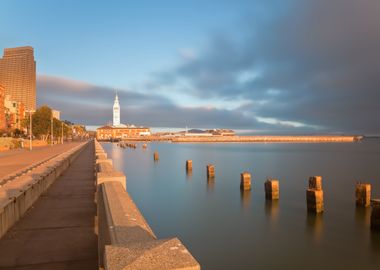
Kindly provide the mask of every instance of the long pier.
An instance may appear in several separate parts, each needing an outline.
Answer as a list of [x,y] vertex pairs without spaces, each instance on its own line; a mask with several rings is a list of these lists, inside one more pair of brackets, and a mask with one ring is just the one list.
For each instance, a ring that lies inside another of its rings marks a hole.
[[159,136],[154,135],[150,136],[141,136],[124,138],[123,141],[139,141],[143,142],[156,141],[166,141],[176,143],[350,143],[359,141],[364,138],[361,136],[336,136],[330,135],[322,136],[318,135],[312,136],[267,136],[203,136],[193,136],[189,135],[183,136]]

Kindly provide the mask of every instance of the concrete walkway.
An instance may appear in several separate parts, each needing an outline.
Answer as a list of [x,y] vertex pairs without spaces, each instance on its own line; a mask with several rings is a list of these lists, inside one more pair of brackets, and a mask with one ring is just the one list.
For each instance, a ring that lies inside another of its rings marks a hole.
[[96,213],[94,175],[94,144],[90,143],[61,177],[54,182],[46,194],[41,197],[34,206],[0,241],[0,269],[47,269],[79,269],[98,269],[97,240],[94,227]]
[[68,143],[51,146],[46,146],[35,148],[31,151],[27,149],[17,149],[1,152],[0,153],[0,178],[6,175],[28,166],[32,164],[47,158],[52,157],[56,155],[64,152],[78,145],[80,142],[71,142],[73,143]]

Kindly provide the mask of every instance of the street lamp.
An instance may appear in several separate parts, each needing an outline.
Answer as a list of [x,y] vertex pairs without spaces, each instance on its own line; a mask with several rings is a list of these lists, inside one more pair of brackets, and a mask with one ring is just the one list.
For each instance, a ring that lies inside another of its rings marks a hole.
[[61,144],[63,144],[63,121],[60,123],[62,124],[61,129]]
[[53,142],[54,138],[53,133],[53,115],[51,115],[51,146],[53,146]]
[[29,136],[30,138],[29,141],[29,148],[31,152],[32,150],[32,139],[33,135],[32,130],[32,114],[36,111],[32,110],[28,110],[27,112],[29,113],[29,123],[30,121],[29,125],[30,123],[29,128],[29,134],[30,132]]

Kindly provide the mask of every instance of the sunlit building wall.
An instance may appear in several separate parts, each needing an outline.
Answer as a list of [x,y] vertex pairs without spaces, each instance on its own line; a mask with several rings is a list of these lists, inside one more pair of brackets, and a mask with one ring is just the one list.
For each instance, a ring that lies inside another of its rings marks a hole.
[[6,128],[5,113],[5,108],[4,104],[5,100],[5,89],[1,84],[0,86],[0,130],[2,130]]
[[3,58],[0,58],[0,84],[4,86],[5,90],[5,95],[10,95],[12,100],[24,104],[26,110],[36,110],[36,63],[34,59],[34,52],[33,48],[29,46],[25,46],[26,47],[8,48],[4,49]]

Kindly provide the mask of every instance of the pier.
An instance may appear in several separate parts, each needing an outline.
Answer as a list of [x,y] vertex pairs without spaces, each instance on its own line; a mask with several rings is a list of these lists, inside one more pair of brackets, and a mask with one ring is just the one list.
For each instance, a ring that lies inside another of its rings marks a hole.
[[360,141],[364,138],[361,136],[343,136],[325,135],[327,136],[320,135],[302,136],[304,135],[284,136],[269,135],[245,136],[222,136],[218,135],[208,136],[177,136],[171,135],[167,136],[153,135],[147,136],[134,136],[122,139],[125,141],[134,142],[164,141],[176,143],[351,143]]

